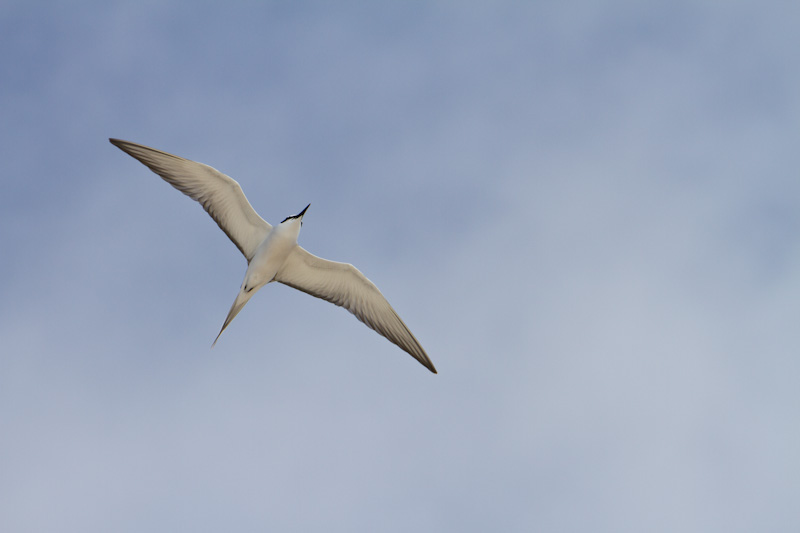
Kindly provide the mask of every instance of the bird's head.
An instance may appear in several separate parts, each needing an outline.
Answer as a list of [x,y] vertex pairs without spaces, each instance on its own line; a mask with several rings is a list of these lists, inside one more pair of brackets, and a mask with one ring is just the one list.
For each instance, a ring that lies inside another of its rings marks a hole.
[[281,223],[281,225],[293,224],[300,223],[300,225],[298,228],[302,226],[302,220],[305,213],[310,206],[309,203],[301,212],[296,215],[286,217]]

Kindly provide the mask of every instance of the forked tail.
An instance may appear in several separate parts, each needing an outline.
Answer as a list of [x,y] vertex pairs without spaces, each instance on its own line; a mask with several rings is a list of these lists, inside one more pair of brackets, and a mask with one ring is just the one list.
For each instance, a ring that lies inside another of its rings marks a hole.
[[212,344],[212,348],[214,347],[217,341],[223,332],[245,305],[256,291],[252,291],[247,292],[242,288],[239,292],[229,312],[219,333]]

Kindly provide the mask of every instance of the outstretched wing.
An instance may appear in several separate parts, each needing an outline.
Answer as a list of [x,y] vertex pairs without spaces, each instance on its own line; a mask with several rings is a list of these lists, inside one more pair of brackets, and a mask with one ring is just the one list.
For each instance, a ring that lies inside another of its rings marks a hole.
[[174,187],[199,203],[250,262],[257,248],[271,230],[271,226],[256,213],[245,196],[237,181],[209,166],[138,144],[111,138],[110,142],[145,165]]
[[417,340],[375,285],[358,270],[353,265],[325,260],[315,256],[298,245],[292,251],[275,279],[284,284],[347,309],[363,323],[411,355],[432,372],[436,374],[436,369]]

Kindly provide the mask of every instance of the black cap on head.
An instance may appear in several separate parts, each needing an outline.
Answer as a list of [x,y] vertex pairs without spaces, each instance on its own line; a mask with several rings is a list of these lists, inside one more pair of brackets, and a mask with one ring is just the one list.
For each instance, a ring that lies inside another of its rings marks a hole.
[[286,217],[281,223],[285,222],[288,220],[293,219],[302,218],[305,213],[310,206],[310,202],[299,214],[292,216]]

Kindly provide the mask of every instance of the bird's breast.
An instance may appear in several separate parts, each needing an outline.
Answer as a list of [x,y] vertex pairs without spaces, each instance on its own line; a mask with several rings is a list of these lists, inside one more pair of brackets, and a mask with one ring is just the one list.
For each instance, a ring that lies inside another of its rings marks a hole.
[[278,271],[283,265],[293,248],[297,245],[296,240],[280,232],[272,231],[264,241],[258,248],[248,267],[245,277],[245,285],[250,286],[259,286],[271,282]]

